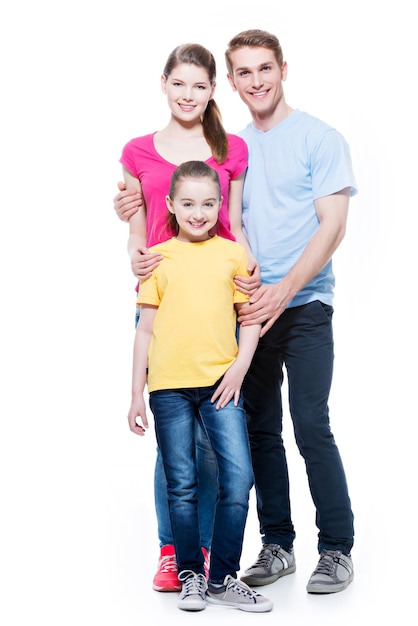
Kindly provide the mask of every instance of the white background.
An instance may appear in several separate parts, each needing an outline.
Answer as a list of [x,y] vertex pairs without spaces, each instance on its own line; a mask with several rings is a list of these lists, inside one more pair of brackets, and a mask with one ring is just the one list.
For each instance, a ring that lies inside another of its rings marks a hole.
[[[0,18],[1,86],[1,219],[0,238],[1,296],[1,478],[0,549],[2,625],[9,626],[30,623],[132,626],[151,620],[247,620],[245,613],[212,608],[192,618],[175,608],[176,595],[152,592],[151,583],[159,552],[152,490],[155,443],[152,427],[144,439],[135,438],[127,428],[134,319],[134,283],[126,252],[127,227],[113,215],[113,198],[121,172],[119,161],[122,146],[133,137],[162,128],[168,120],[168,109],[158,81],[168,53],[179,43],[198,41],[212,50],[218,62],[217,98],[228,132],[238,132],[249,120],[248,110],[227,84],[223,53],[229,38],[245,28],[263,28],[278,34],[289,68],[285,91],[288,104],[318,116],[338,128],[349,142],[360,193],[351,202],[347,236],[334,258],[337,277],[335,325],[336,357],[334,383],[330,403],[332,427],[344,461],[356,520],[355,581],[344,593],[319,597],[307,596],[304,586],[317,561],[314,516],[301,457],[295,449],[289,415],[285,415],[285,438],[289,459],[298,571],[262,591],[276,602],[274,612],[261,618],[271,623],[291,619],[293,624],[376,623],[382,618],[393,619],[413,605],[416,541],[416,325],[416,157],[417,123],[415,18],[408,0],[389,1],[277,0],[208,0],[203,3],[117,1],[21,2],[2,6]],[[248,567],[261,547],[252,499],[241,566]]]

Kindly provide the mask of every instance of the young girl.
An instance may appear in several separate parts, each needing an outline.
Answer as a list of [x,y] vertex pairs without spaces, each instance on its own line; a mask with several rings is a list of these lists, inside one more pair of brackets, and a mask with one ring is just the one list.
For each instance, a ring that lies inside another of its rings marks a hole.
[[[246,143],[237,136],[227,134],[223,127],[219,110],[213,98],[215,88],[216,68],[214,57],[207,49],[197,44],[186,44],[178,47],[170,54],[161,78],[162,91],[166,94],[171,116],[168,125],[160,131],[131,140],[124,148],[121,159],[127,189],[135,188],[143,198],[143,205],[129,220],[130,233],[128,247],[133,272],[140,280],[144,280],[161,259],[161,254],[148,254],[148,247],[166,240],[174,234],[167,223],[164,197],[168,193],[171,177],[177,165],[191,159],[203,160],[217,171],[220,179],[223,199],[217,225],[218,234],[229,239],[236,239],[245,247],[249,261],[248,268],[251,276],[240,280],[240,289],[249,294],[253,292],[261,282],[259,268],[241,228],[242,191],[248,156]],[[155,477],[155,499],[161,552],[158,570],[154,577],[153,588],[159,591],[175,591],[181,588],[178,578],[168,507],[166,481],[159,453],[157,453]],[[214,509],[217,495],[217,468],[213,453],[203,433],[199,429],[196,436],[199,480],[199,513],[203,551],[206,556],[210,548]]]
[[[258,342],[261,325],[254,324],[241,329],[238,348],[236,338],[236,311],[248,303],[248,297],[237,290],[233,277],[247,274],[248,261],[243,246],[214,234],[222,204],[221,188],[217,172],[201,160],[182,163],[174,172],[166,201],[177,236],[151,249],[162,256],[162,260],[149,279],[141,283],[137,302],[142,308],[135,339],[132,384],[132,400],[128,418],[131,430],[141,435],[148,426],[144,393],[148,375],[149,404],[154,416],[156,435],[167,479],[170,515],[182,591],[177,602],[180,609],[195,611],[205,609],[206,602],[233,607],[249,612],[264,612],[272,609],[271,601],[253,591],[244,583],[236,579],[239,564],[253,478],[245,416],[240,389]],[[197,475],[194,451],[196,420],[206,433],[216,457],[219,475],[219,488],[214,520],[209,578],[206,584],[197,506]]]

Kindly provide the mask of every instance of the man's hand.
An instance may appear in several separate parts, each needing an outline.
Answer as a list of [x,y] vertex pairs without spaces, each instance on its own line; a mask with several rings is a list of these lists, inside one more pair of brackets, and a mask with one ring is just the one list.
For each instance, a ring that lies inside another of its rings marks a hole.
[[286,309],[288,296],[284,294],[280,283],[272,285],[262,285],[250,299],[249,305],[241,309],[238,318],[238,322],[243,326],[255,324],[264,324],[260,333],[260,337],[264,336],[274,323]]
[[143,199],[141,194],[135,189],[126,189],[126,186],[124,182],[118,182],[119,193],[113,198],[114,208],[117,215],[122,221],[127,222],[137,212],[139,207],[143,205]]
[[255,294],[261,283],[261,275],[259,263],[255,263],[247,268],[250,275],[248,277],[240,276],[238,275],[234,277],[234,281],[238,290],[248,296]]

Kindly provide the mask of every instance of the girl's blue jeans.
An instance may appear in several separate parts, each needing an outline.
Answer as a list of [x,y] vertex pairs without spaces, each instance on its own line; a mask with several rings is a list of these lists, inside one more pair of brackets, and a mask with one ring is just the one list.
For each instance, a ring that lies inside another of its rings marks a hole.
[[[208,387],[155,391],[150,394],[150,407],[153,412],[157,439],[167,482],[168,501],[172,532],[179,571],[188,570],[204,573],[202,547],[204,543],[201,533],[202,499],[199,506],[201,476],[198,470],[195,433],[197,421],[207,437],[216,456],[217,477],[212,484],[216,489],[216,497],[212,531],[210,578],[212,582],[223,582],[226,574],[236,575],[239,568],[245,526],[248,510],[249,493],[253,483],[253,477],[245,414],[241,398],[237,407],[231,402],[219,411],[210,400],[218,384]],[[211,512],[207,511],[203,515],[209,528]]]

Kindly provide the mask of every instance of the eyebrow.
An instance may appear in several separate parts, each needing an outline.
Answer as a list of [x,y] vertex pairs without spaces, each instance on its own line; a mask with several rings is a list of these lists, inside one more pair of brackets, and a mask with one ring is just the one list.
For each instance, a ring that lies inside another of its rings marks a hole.
[[[183,201],[189,201],[194,202],[198,201],[194,198],[183,197],[178,200]],[[205,199],[204,198],[203,202],[212,201],[216,201],[220,199],[217,197],[210,197]]]
[[241,71],[245,70],[250,71],[255,68],[257,68],[259,69],[266,66],[274,64],[272,63],[274,62],[270,60],[259,64],[256,66],[251,67],[247,66],[245,66],[234,68],[234,71]]

